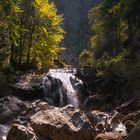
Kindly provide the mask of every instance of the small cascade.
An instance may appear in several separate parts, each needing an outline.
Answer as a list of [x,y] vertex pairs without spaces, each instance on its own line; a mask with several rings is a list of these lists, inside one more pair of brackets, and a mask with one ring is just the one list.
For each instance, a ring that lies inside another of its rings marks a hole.
[[[67,100],[67,105],[68,104],[71,104],[78,108],[79,106],[79,101],[78,96],[79,90],[82,84],[82,81],[78,79],[78,78],[74,76],[74,74],[76,71],[76,69],[50,69],[49,74],[48,72],[48,76],[52,77],[58,80],[53,80],[49,81],[45,79],[43,85],[46,85],[47,82],[49,84],[46,86],[44,86],[44,90],[47,96],[48,96],[48,94],[51,90],[48,91],[48,90],[50,87],[53,88],[58,88],[59,86],[59,99],[60,97],[59,102],[60,100],[61,104],[64,102],[66,102],[63,100]],[[60,87],[66,88],[65,93],[61,94]],[[52,85],[51,81],[58,81],[54,83],[56,84],[56,83],[59,85],[55,86],[50,86]],[[64,99],[64,94],[66,94],[67,99],[65,97]],[[63,105],[59,105],[61,106]]]
[[0,123],[0,140],[6,140],[7,135],[10,128],[10,126],[8,125],[1,125]]

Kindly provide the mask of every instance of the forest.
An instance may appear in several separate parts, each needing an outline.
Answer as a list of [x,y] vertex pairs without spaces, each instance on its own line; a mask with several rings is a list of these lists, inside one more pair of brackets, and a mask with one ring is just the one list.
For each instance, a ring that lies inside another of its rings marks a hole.
[[140,124],[140,60],[140,0],[80,0],[27,0],[0,0],[0,139],[5,140],[96,140],[139,140]]
[[98,72],[97,75],[102,77],[106,77],[106,86],[108,87],[114,83],[113,88],[116,86],[116,89],[111,89],[113,90],[113,92],[119,89],[123,93],[132,92],[135,90],[139,90],[140,68],[140,60],[139,62],[140,51],[139,46],[140,48],[140,2],[137,0],[118,0],[120,1],[112,0],[104,0],[97,4],[94,8],[89,11],[89,22],[90,30],[89,47],[84,50],[80,55],[80,64],[83,68],[84,66],[96,68]]
[[1,59],[1,63],[2,67],[10,67],[10,66],[14,68],[19,67],[23,65],[31,65],[35,67],[36,68],[40,68],[46,65],[50,66],[53,65],[54,61],[58,59],[58,54],[60,50],[58,47],[58,45],[63,38],[64,31],[63,30],[60,25],[61,25],[62,20],[63,20],[61,15],[57,15],[57,11],[55,7],[54,3],[50,3],[49,4],[47,0],[31,0],[27,1],[23,0],[10,0],[6,1],[1,1],[0,4],[0,11],[1,17],[0,21],[1,35],[0,43],[1,49],[0,53]]

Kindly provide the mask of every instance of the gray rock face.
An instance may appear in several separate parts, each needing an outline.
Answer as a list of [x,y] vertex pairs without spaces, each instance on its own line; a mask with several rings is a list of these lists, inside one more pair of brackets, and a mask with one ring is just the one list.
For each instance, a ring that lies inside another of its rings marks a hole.
[[0,100],[0,124],[2,124],[6,123],[10,120],[11,120],[17,116],[20,112],[26,108],[26,105],[20,100],[14,97],[5,97],[1,99]]
[[29,125],[27,129],[25,126],[16,124],[14,125],[13,125],[12,129],[10,131],[11,135],[10,136],[8,135],[7,139],[10,140],[38,140],[37,137],[33,132],[32,127],[31,129]]
[[33,115],[31,117],[31,121],[29,121],[27,125],[19,124],[14,124],[10,131],[9,132],[7,139],[8,140],[20,140],[24,139],[31,140],[92,140],[93,138],[93,130],[90,123],[88,118],[87,117],[83,112],[78,109],[75,109],[73,106],[69,105],[65,107],[61,108],[52,107],[46,104],[45,103],[42,107],[40,106],[43,110],[39,111]]
[[88,36],[89,35],[88,30],[89,32],[88,25],[88,13],[89,11],[97,1],[98,0],[52,0],[50,1],[54,1],[58,10],[58,13],[63,14],[64,14],[64,18],[63,25],[64,29],[66,32],[65,38],[63,44],[63,46],[67,48],[67,49],[63,54],[62,52],[62,57],[65,57],[66,61],[67,59],[68,64],[74,63],[73,59],[81,52],[81,50],[87,46]]
[[128,136],[125,140],[140,140],[140,120],[139,120],[135,128],[133,129],[132,130]]
[[6,140],[6,136],[10,128],[11,124],[12,121],[25,109],[27,109],[27,105],[25,103],[18,99],[14,97],[5,97],[1,99],[0,100],[0,140]]
[[51,105],[61,107],[66,105],[67,103],[68,105],[67,98],[67,91],[66,89],[63,85],[62,81],[60,79],[52,77],[52,76],[49,75],[45,77],[43,81],[43,85],[45,96],[45,101],[46,101]]
[[109,133],[102,134],[98,134],[96,138],[94,139],[97,140],[123,140],[123,139],[120,134],[119,132],[107,132]]
[[42,83],[42,79],[41,75],[38,74],[38,75],[33,72],[29,72],[25,74],[17,78],[19,79],[16,82],[16,83],[13,82],[9,84],[10,88],[12,92],[12,96],[13,95],[17,97],[19,97],[26,100],[27,99],[29,100],[30,98],[30,100],[43,97],[44,96],[43,91]]

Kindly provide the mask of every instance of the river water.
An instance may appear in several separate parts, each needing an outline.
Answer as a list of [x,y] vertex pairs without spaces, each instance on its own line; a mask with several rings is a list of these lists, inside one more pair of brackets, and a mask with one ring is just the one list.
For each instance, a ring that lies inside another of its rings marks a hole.
[[[82,85],[82,81],[76,77],[75,76],[74,74],[76,73],[76,69],[50,69],[49,73],[47,74],[55,78],[60,79],[63,85],[66,89],[67,93],[66,92],[67,96],[68,104],[72,104],[73,105],[77,108],[79,107],[79,102],[78,95],[80,91],[80,86]],[[62,98],[61,100],[63,100]]]
[[[52,99],[56,99],[58,97],[60,98],[59,101],[60,103],[58,107],[60,107],[64,106],[64,103],[63,105],[65,98],[60,94],[64,95],[65,94],[67,98],[67,103],[65,105],[69,104],[72,104],[75,108],[79,108],[80,103],[79,99],[79,95],[82,87],[83,86],[83,82],[75,76],[76,70],[77,69],[50,69],[48,73],[41,76],[42,80],[41,84],[42,83],[45,95],[48,99],[48,97],[53,101],[55,102],[56,101]],[[0,140],[6,140],[6,137],[9,130],[11,126],[7,121],[6,124],[0,124]],[[99,119],[99,122],[103,124],[110,122],[110,114],[108,113],[101,113],[104,114],[100,116],[102,116],[101,119],[99,114],[97,113],[94,114],[97,115],[97,119]],[[121,132],[126,132],[126,130],[125,126],[121,123],[120,123],[116,122],[118,123],[113,123],[110,125],[113,130]],[[30,78],[32,77],[32,74],[28,74],[30,75],[25,75],[25,80],[19,80],[19,82],[18,84],[24,88],[29,86],[30,82]],[[12,107],[10,102],[9,102],[10,104],[6,103],[6,107],[9,106],[9,110],[13,109],[13,114],[16,108],[16,107],[17,101],[12,99],[12,103],[15,103],[15,106],[14,104],[12,109],[11,107]],[[21,111],[19,108],[19,115],[23,110]],[[31,104],[33,103],[29,101],[28,103]],[[15,118],[9,122],[11,123]],[[62,93],[63,88],[65,89]],[[17,107],[19,107],[19,103],[18,105]],[[5,108],[1,109],[4,110],[4,109]],[[24,103],[26,104],[25,101]],[[19,117],[18,115],[17,118]],[[54,97],[55,95],[56,97]],[[6,109],[5,111],[7,111]],[[96,110],[95,112],[97,112]],[[35,107],[36,109],[36,106]],[[11,114],[12,116],[12,113]]]

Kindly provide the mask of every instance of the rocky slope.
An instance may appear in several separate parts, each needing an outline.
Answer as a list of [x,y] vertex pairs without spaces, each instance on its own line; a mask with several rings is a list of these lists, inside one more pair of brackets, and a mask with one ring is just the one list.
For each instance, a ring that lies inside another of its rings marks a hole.
[[[85,91],[75,94],[79,96],[78,102],[79,101],[80,106],[76,106],[73,102],[65,102],[65,104],[60,104],[62,100],[59,100],[58,96],[72,94],[72,92],[68,92],[70,85],[77,89],[80,85],[81,90],[83,84],[79,85],[78,80],[74,77],[70,75],[69,70],[65,70],[65,72],[59,69],[60,70],[51,70],[51,72],[46,75],[45,73],[41,75],[32,72],[22,76],[18,83],[16,83],[12,89],[16,96],[19,94],[20,99],[31,96],[33,99],[28,101],[24,101],[12,96],[6,97],[0,99],[0,139],[5,140],[14,140],[63,140],[124,140],[126,136],[128,138],[125,140],[135,140],[133,139],[139,140],[139,124],[138,120],[140,119],[140,97],[129,99],[125,102],[119,98],[109,97],[99,93],[84,95],[89,92]],[[62,91],[64,81],[68,84],[64,85],[67,90],[63,90],[64,94]],[[43,85],[45,90],[44,94],[41,94],[40,88],[42,89]],[[74,100],[75,96],[68,96]],[[39,100],[37,94],[42,96]],[[65,98],[60,98],[64,101],[68,99]],[[37,80],[43,77],[43,84],[42,80]],[[84,76],[88,76],[88,72],[87,75]]]
[[8,135],[7,140],[21,140],[26,138],[26,140],[32,140],[30,139],[39,140],[46,140],[44,139],[51,140],[92,140],[92,128],[89,120],[85,114],[79,110],[77,108],[77,110],[72,106],[67,106],[63,108],[59,109],[59,108],[49,106],[47,103],[43,103],[45,104],[40,105],[40,111],[39,111],[32,116],[31,115],[30,121],[23,125],[22,122],[13,126]]
[[[14,122],[8,134],[7,139],[8,140],[63,140],[118,140],[124,140],[126,136],[126,140],[139,140],[139,121],[138,124],[137,122],[139,118],[139,111],[133,112],[130,110],[125,114],[118,112],[114,110],[112,113],[106,112],[102,112],[98,110],[90,111],[92,112],[85,113],[79,109],[76,109],[74,106],[70,105],[60,108],[51,106],[47,103],[40,100],[30,103],[25,109],[18,111],[20,112],[14,121]],[[127,132],[128,133],[129,133],[130,131],[130,133],[127,138]],[[12,98],[13,102],[14,101],[16,99]],[[0,132],[0,133],[5,134],[4,132]],[[11,113],[11,116],[15,115]],[[121,106],[123,110],[125,109]],[[136,122],[137,123],[136,127],[135,126]],[[132,105],[136,105],[135,103]],[[16,104],[15,102],[13,103]]]

